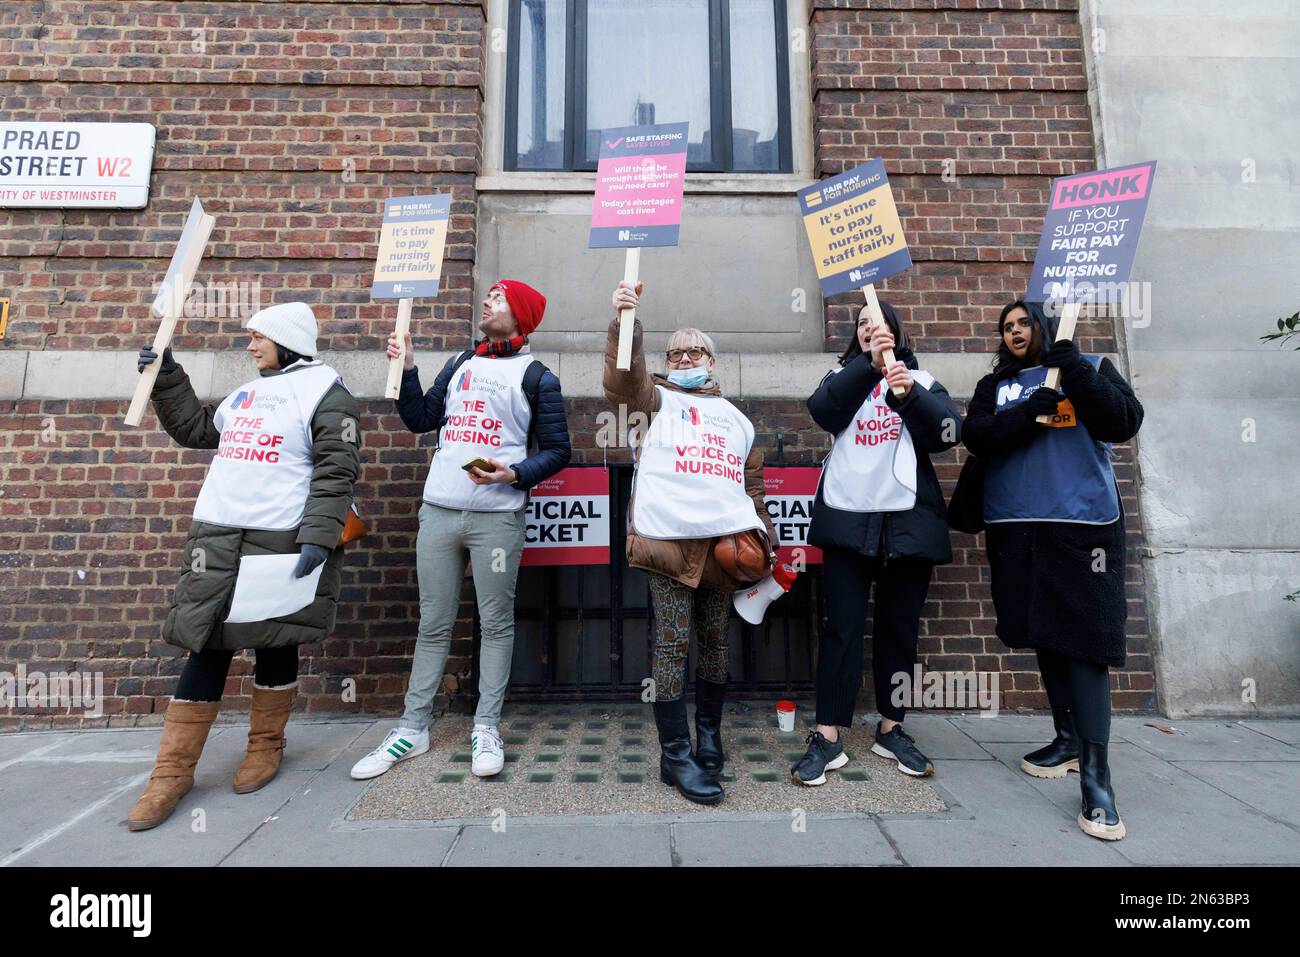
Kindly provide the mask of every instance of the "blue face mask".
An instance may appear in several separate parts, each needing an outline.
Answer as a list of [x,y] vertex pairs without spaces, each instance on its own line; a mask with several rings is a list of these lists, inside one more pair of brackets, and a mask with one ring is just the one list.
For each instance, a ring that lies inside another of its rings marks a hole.
[[688,389],[696,389],[702,386],[708,379],[709,375],[707,367],[694,367],[686,369],[676,369],[670,370],[667,377],[669,382],[681,388]]

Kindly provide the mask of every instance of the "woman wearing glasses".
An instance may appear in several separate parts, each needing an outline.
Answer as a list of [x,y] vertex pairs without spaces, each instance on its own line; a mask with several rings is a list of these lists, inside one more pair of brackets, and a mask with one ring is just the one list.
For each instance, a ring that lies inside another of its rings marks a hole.
[[[654,710],[661,748],[661,778],[690,800],[710,805],[721,801],[724,793],[716,778],[724,763],[720,726],[728,672],[727,633],[733,592],[743,584],[724,571],[713,554],[717,537],[756,529],[766,537],[764,549],[769,555],[776,538],[763,500],[763,458],[754,445],[754,428],[745,416],[723,396],[713,373],[717,354],[710,337],[696,329],[679,329],[668,339],[666,374],[647,372],[640,321],[635,321],[631,369],[617,369],[618,318],[608,327],[603,390],[624,421],[649,423],[640,436],[627,533],[627,564],[647,572],[654,608]],[[695,687],[697,746],[692,754],[684,693],[689,642],[693,632],[698,644]],[[621,282],[613,295],[614,311],[638,307],[638,295],[629,283]]]

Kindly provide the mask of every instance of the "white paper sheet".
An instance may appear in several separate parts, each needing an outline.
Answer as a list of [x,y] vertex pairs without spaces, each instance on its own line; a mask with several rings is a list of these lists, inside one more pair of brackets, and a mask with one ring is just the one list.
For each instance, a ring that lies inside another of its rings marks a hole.
[[287,615],[306,607],[314,600],[324,565],[319,566],[303,578],[295,579],[291,576],[299,558],[298,552],[280,555],[256,556],[241,556],[230,613],[226,621],[232,623],[263,621]]

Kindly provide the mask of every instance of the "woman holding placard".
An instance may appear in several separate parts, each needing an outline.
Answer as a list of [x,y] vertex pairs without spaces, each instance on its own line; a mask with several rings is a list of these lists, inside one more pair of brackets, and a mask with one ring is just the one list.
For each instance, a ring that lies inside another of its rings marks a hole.
[[[762,454],[754,445],[754,428],[741,411],[723,397],[715,376],[716,350],[710,337],[696,329],[679,329],[668,340],[666,375],[647,372],[640,320],[635,320],[630,369],[618,369],[619,310],[638,308],[638,295],[629,282],[621,282],[612,297],[616,315],[608,330],[603,387],[609,401],[624,412],[620,420],[648,422],[639,444],[627,533],[627,564],[646,571],[654,606],[654,712],[661,748],[660,777],[691,801],[714,805],[725,795],[716,778],[725,761],[720,728],[728,671],[727,634],[734,590],[764,577],[773,563],[776,536],[764,504]],[[684,693],[689,643],[693,632],[697,639],[698,658],[695,683],[697,746],[692,752]]]
[[872,633],[874,684],[879,715],[872,752],[895,761],[900,772],[913,776],[930,776],[934,767],[902,727],[916,660],[920,618],[934,565],[952,561],[943,496],[929,456],[953,447],[959,439],[960,417],[941,382],[919,368],[894,308],[880,301],[882,323],[874,322],[866,305],[860,312],[854,337],[839,360],[841,367],[827,374],[807,404],[816,423],[836,436],[813,505],[808,544],[822,548],[828,619],[820,640],[816,678],[817,726],[808,736],[808,753],[791,769],[794,782],[812,787],[826,783],[826,771],[838,769],[848,762],[839,731],[851,726],[863,668],[863,643],[869,591],[875,582],[875,612]]
[[[242,795],[262,788],[277,774],[285,744],[284,731],[298,687],[298,644],[323,642],[332,629],[341,586],[342,542],[356,535],[351,501],[360,466],[359,409],[336,370],[317,359],[317,323],[308,304],[297,302],[272,306],[253,315],[247,324],[257,375],[214,406],[201,404],[187,375],[166,348],[160,358],[148,345],[140,351],[139,369],[161,362],[151,397],[162,428],[184,448],[216,450],[197,499],[172,606],[162,629],[163,639],[190,652],[166,712],[153,775],[127,818],[130,831],[151,829],[165,821],[194,783],[194,770],[219,709],[234,652],[253,648],[255,655],[247,752],[234,777],[234,790]],[[242,614],[238,594],[247,595],[261,590],[261,613]],[[251,577],[240,568],[244,558],[258,561],[264,569]],[[271,605],[286,606],[267,616]]]
[[[1125,837],[1109,776],[1110,685],[1108,669],[1125,663],[1124,517],[1107,443],[1128,441],[1139,431],[1144,411],[1127,382],[1107,358],[1082,356],[1072,340],[1056,341],[1057,317],[1037,304],[1017,301],[1002,308],[998,326],[1000,342],[992,372],[977,383],[963,428],[963,441],[983,466],[982,509],[998,637],[1011,648],[1034,648],[1057,730],[1053,742],[1024,756],[1020,768],[1035,777],[1064,778],[1072,769],[1080,774],[1083,803],[1077,824],[1091,836],[1115,841]],[[1059,368],[1062,394],[1044,386],[1048,368]]]

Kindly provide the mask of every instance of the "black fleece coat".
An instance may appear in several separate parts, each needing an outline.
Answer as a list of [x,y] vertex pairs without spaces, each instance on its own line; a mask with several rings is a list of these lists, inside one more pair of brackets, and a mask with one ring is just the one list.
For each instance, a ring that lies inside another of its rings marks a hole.
[[[902,400],[887,391],[886,403],[901,417],[912,438],[917,457],[917,500],[912,510],[897,512],[856,512],[833,509],[823,501],[820,483],[814,502],[808,537],[809,544],[821,548],[844,548],[873,558],[883,548],[887,558],[910,557],[938,564],[952,561],[946,506],[929,456],[955,446],[960,437],[961,417],[944,387],[937,381],[928,389],[916,383]],[[844,430],[883,375],[872,366],[869,352],[854,357],[840,371],[829,373],[806,403],[813,420],[835,436]],[[915,371],[918,362],[909,348],[896,348],[894,357]]]
[[[999,639],[1010,648],[1045,648],[1104,665],[1121,668],[1126,661],[1125,540],[1123,506],[1118,521],[1105,525],[1028,521],[989,524],[985,533]],[[1139,431],[1144,410],[1125,379],[1107,358],[1097,368],[1081,357],[1061,370],[1061,388],[1072,403],[1079,423],[1097,441],[1113,443],[1128,441]],[[990,462],[1024,445],[1043,439],[1046,432],[1023,405],[995,414],[997,380],[992,373],[979,381],[969,405],[962,438],[970,452]],[[1104,566],[1100,566],[1098,548],[1104,553]]]

